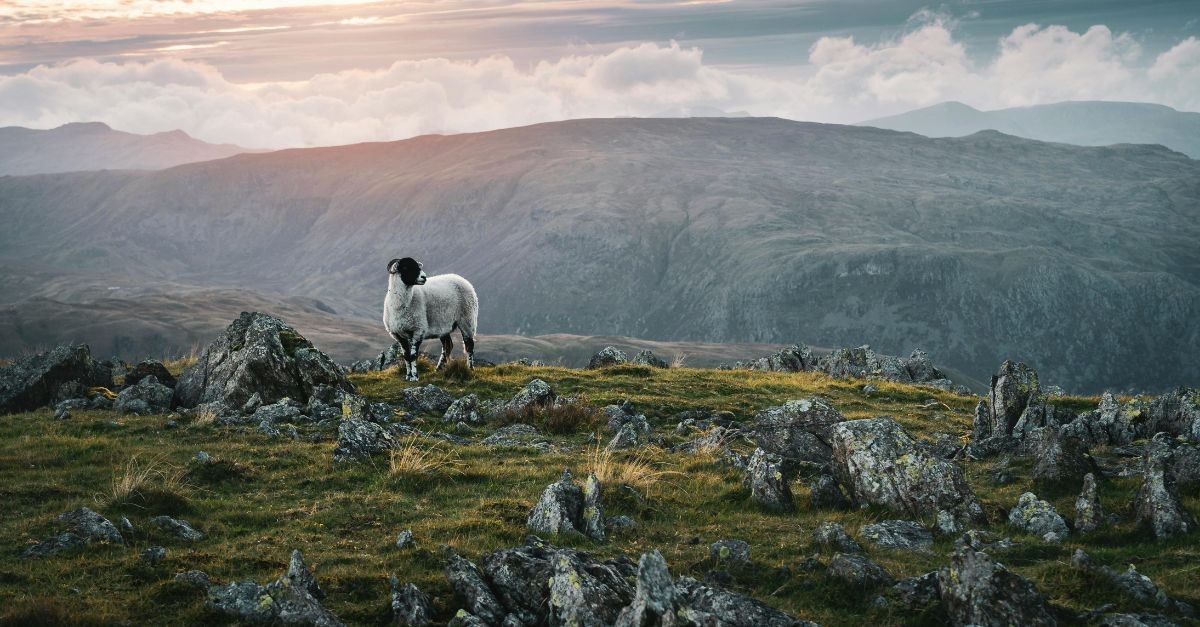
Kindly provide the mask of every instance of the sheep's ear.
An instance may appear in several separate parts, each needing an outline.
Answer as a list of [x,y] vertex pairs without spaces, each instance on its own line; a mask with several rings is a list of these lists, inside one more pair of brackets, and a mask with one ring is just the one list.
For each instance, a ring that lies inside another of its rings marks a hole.
[[395,274],[399,272],[400,259],[392,259],[388,265],[388,273]]

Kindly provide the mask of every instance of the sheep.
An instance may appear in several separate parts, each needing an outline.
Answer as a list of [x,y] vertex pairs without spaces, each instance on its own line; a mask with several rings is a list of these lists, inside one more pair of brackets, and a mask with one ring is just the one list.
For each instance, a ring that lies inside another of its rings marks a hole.
[[409,257],[391,260],[388,264],[388,289],[384,304],[383,322],[386,330],[403,347],[406,366],[406,380],[418,381],[416,362],[423,339],[438,337],[443,347],[435,369],[440,369],[448,362],[453,346],[450,334],[455,328],[460,331],[466,353],[468,366],[473,369],[474,342],[478,316],[478,299],[472,284],[457,274],[447,274],[427,277],[420,263]]

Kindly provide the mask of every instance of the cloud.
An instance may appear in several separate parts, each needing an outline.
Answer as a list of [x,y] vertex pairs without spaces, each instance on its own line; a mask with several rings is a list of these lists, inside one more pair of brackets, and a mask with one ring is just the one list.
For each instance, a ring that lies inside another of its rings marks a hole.
[[667,111],[736,111],[817,121],[852,122],[948,100],[958,100],[982,108],[1028,105],[1072,99],[1116,99],[1160,102],[1185,110],[1200,110],[1200,41],[1191,37],[1149,60],[1133,37],[1097,25],[1079,34],[1061,26],[1023,25],[996,42],[995,53],[974,62],[947,22],[932,17],[893,39],[865,44],[848,37],[824,37],[815,43],[792,76],[766,76],[705,64],[702,50],[673,43],[628,45],[606,53],[577,54],[524,66],[503,55],[463,62],[443,59],[400,61],[380,70],[351,70],[317,75],[306,81],[237,84],[210,65],[170,57],[118,63],[79,60],[0,78],[0,124],[46,128],[73,121],[100,120],[120,129],[145,133],[179,128],[204,140],[270,148],[399,139],[423,133],[477,131],[579,117],[652,116]]

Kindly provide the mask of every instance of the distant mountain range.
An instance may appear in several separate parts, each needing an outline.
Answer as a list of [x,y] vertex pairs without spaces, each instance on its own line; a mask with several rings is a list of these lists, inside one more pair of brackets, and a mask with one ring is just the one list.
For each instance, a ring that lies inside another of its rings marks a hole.
[[1183,153],[1194,159],[1200,159],[1200,113],[1178,111],[1170,107],[1156,104],[1098,101],[1080,101],[986,111],[982,111],[958,102],[947,102],[894,116],[861,122],[859,125],[918,133],[930,137],[961,137],[985,130],[994,130],[1019,137],[1088,146],[1099,146],[1119,144],[1158,144]]
[[193,138],[179,130],[146,135],[135,134],[115,130],[100,122],[67,124],[53,129],[43,130],[15,127],[0,127],[0,175],[21,175],[96,170],[120,170],[124,169],[157,170],[187,163],[217,159],[252,151],[245,148],[229,144],[211,144]]
[[[94,328],[171,316],[186,328],[197,288],[284,295],[292,304],[375,329],[385,288],[387,259],[416,256],[430,273],[457,272],[471,279],[481,296],[481,330],[488,334],[628,336],[659,340],[851,346],[869,342],[879,353],[902,354],[921,346],[939,363],[984,380],[1005,359],[1027,360],[1049,382],[1074,390],[1157,389],[1200,381],[1200,245],[1200,162],[1157,146],[1082,147],[1028,140],[990,131],[962,138],[936,139],[881,129],[758,118],[577,120],[490,132],[237,156],[153,172],[92,172],[0,178],[0,302],[11,303],[14,334]],[[135,286],[168,283],[158,294],[129,294],[129,314],[89,315],[99,286]],[[162,343],[190,346],[196,335],[168,329]],[[228,309],[260,307],[252,296],[233,296]]]

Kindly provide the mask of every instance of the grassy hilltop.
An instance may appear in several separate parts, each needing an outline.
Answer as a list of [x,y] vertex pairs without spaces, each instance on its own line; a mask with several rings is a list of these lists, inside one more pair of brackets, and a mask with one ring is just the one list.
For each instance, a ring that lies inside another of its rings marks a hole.
[[[291,549],[301,549],[327,594],[324,604],[348,624],[385,624],[390,619],[388,575],[394,573],[432,595],[445,621],[461,606],[443,575],[439,544],[452,545],[472,560],[495,548],[518,545],[526,534],[525,519],[544,488],[569,467],[578,478],[595,471],[604,483],[603,504],[609,516],[628,515],[638,524],[600,544],[582,539],[551,539],[607,557],[660,549],[675,575],[706,576],[709,545],[720,538],[747,540],[759,568],[737,573],[734,588],[797,616],[827,625],[937,623],[939,616],[902,614],[871,606],[879,590],[859,590],[800,565],[817,552],[810,533],[821,521],[839,520],[854,537],[861,525],[905,515],[880,509],[816,511],[809,507],[806,480],[795,483],[796,513],[770,513],[756,506],[741,485],[741,474],[711,455],[671,453],[658,446],[605,454],[601,417],[577,408],[573,413],[528,415],[557,451],[452,444],[436,438],[414,438],[389,459],[379,455],[369,463],[333,464],[331,432],[318,441],[267,438],[251,428],[228,428],[181,419],[171,428],[167,416],[120,416],[108,411],[78,411],[68,420],[54,420],[50,409],[0,418],[0,624],[56,623],[107,624],[222,624],[229,619],[203,608],[203,594],[174,581],[175,573],[199,568],[221,583],[246,579],[268,582],[285,570]],[[865,394],[866,381],[839,381],[820,374],[621,367],[600,371],[511,366],[479,369],[461,378],[427,373],[419,384],[435,383],[456,396],[473,392],[484,398],[509,398],[532,378],[545,379],[559,395],[581,395],[591,407],[629,400],[648,416],[666,446],[696,437],[676,435],[674,413],[696,408],[728,411],[745,423],[759,410],[792,399],[822,397],[849,419],[891,415],[915,436],[929,439],[944,433],[967,438],[976,398],[928,388],[869,381],[879,390]],[[1078,613],[1110,602],[1123,611],[1150,611],[1069,566],[1072,552],[1082,546],[1096,561],[1122,570],[1131,563],[1176,599],[1200,604],[1200,549],[1195,534],[1167,542],[1136,532],[1126,509],[1137,487],[1136,477],[1102,482],[1100,501],[1127,521],[1091,536],[1072,535],[1058,547],[1007,529],[1004,514],[1032,484],[1028,468],[1013,460],[1014,482],[998,488],[988,477],[992,461],[966,464],[964,468],[990,519],[989,529],[1019,541],[1017,548],[994,553],[999,562],[1034,581],[1051,602]],[[58,532],[54,516],[84,505],[117,522],[126,515],[139,531],[133,548],[94,547],[37,561],[20,558],[23,546]],[[868,549],[868,554],[898,578],[922,574],[944,565],[954,539],[942,538],[929,555]],[[391,371],[351,377],[371,400],[395,401],[408,384]],[[208,537],[189,543],[154,530],[147,521],[160,513],[184,518]],[[1059,491],[1035,490],[1069,519],[1078,485]],[[140,550],[155,544],[168,547],[166,561],[154,567],[138,559]],[[451,429],[435,415],[400,418],[424,431]],[[414,549],[395,548],[396,534],[410,527],[419,545]],[[1097,398],[1068,398],[1061,402],[1079,410],[1096,406]],[[197,451],[208,451],[219,463],[200,466],[190,462]],[[499,426],[492,424],[459,435],[476,441]],[[1200,497],[1185,494],[1187,508],[1200,512]]]

